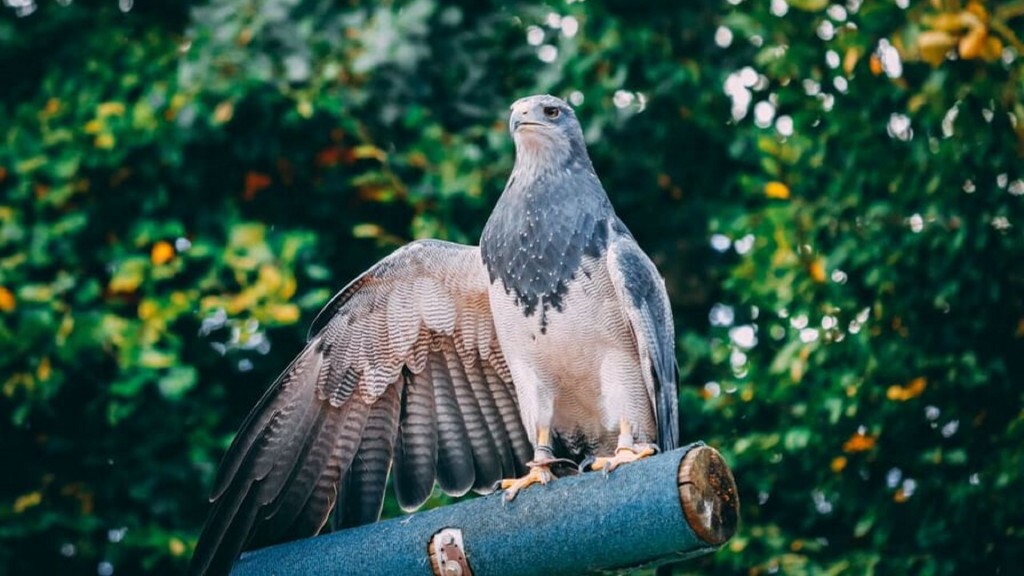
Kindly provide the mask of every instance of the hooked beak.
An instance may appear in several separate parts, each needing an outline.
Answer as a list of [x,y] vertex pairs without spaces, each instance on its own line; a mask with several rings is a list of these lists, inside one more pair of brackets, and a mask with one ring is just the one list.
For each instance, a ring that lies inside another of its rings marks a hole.
[[513,118],[512,123],[512,128],[513,132],[518,131],[521,127],[536,126],[543,126],[543,124],[537,122],[531,121],[527,119]]
[[535,112],[531,110],[529,106],[522,104],[514,107],[510,119],[510,128],[513,133],[518,132],[520,128],[527,128],[531,126],[542,127],[546,124],[541,122],[534,116]]

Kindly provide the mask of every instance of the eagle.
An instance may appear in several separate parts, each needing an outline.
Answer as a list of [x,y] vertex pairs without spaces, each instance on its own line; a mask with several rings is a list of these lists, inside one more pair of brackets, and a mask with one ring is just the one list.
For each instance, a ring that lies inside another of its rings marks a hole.
[[591,162],[574,108],[558,97],[537,95],[516,100],[511,107],[509,126],[515,145],[515,165],[476,247],[435,240],[417,240],[391,253],[335,295],[313,321],[305,347],[261,398],[242,425],[219,468],[211,495],[212,507],[190,564],[191,574],[226,574],[242,550],[317,535],[332,517],[335,529],[365,524],[379,519],[389,474],[399,506],[409,512],[427,501],[436,482],[447,495],[503,490],[509,501],[521,490],[582,469],[610,471],[620,465],[678,446],[677,368],[673,319],[664,281],[613,208]]

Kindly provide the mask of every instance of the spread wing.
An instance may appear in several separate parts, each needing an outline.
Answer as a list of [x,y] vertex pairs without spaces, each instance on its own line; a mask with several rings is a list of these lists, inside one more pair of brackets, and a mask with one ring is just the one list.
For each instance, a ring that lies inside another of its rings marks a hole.
[[389,470],[393,475],[394,490],[402,509],[418,508],[430,495],[435,479],[446,494],[461,495],[471,489],[486,492],[502,477],[521,475],[533,451],[521,421],[511,377],[495,335],[488,297],[488,281],[478,248],[437,241],[421,241],[405,246],[377,264],[336,295],[314,321],[308,344],[262,398],[242,426],[221,465],[211,498],[214,504],[189,568],[192,574],[226,574],[241,550],[318,534],[335,507],[336,518],[345,527],[375,521],[379,517]]
[[675,449],[679,443],[677,379],[678,367],[675,355],[675,341],[673,320],[668,296],[662,279],[652,261],[641,249],[624,225],[615,218],[609,233],[608,266],[617,292],[637,342],[648,390],[657,420],[659,448],[664,451]]

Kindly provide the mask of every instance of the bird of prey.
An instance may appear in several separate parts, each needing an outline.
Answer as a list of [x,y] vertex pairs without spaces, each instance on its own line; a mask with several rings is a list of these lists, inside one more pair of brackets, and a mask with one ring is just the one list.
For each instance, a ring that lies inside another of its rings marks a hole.
[[546,483],[566,470],[565,461],[605,470],[678,445],[678,410],[673,321],[663,279],[613,209],[592,164],[574,110],[560,98],[538,94],[513,103],[509,126],[516,148],[514,169],[476,247],[434,240],[415,241],[384,258],[338,293],[314,320],[307,345],[260,400],[242,426],[219,469],[211,499],[214,504],[189,567],[193,574],[226,574],[241,550],[318,534],[334,509],[335,528],[377,521],[390,472],[399,505],[409,511],[426,502],[436,482],[449,495],[505,489],[506,499],[534,483]]

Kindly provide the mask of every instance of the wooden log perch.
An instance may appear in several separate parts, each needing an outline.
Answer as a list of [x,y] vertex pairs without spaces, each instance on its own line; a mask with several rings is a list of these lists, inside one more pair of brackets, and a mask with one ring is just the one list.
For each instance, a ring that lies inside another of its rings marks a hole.
[[348,575],[377,574],[459,576],[492,576],[582,574],[661,564],[702,555],[716,550],[735,533],[739,514],[739,502],[732,473],[718,452],[700,442],[621,467],[610,474],[591,472],[524,489],[513,502],[506,502],[501,492],[428,511],[244,554],[233,569],[233,576]]

